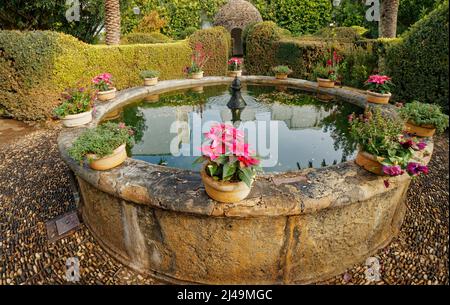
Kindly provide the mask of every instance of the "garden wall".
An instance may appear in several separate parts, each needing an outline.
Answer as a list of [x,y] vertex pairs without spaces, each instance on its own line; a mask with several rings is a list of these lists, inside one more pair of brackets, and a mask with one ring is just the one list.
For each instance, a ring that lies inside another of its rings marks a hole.
[[[190,64],[191,52],[190,44],[195,43],[195,38],[189,41],[185,40],[172,43],[122,45],[117,46],[95,45],[86,44],[69,35],[47,31],[22,32],[16,31],[0,31],[0,111],[19,120],[43,120],[52,116],[52,110],[59,102],[61,91],[69,87],[89,85],[91,78],[99,73],[108,72],[113,75],[116,86],[119,90],[130,87],[142,85],[142,81],[139,77],[139,71],[147,69],[154,69],[161,71],[161,79],[172,79],[183,78],[183,68]],[[223,75],[226,70],[227,51],[213,53],[208,66],[207,75]],[[205,47],[214,46],[228,46],[229,42],[221,30],[214,29],[207,32],[206,36],[211,39],[205,41]],[[199,31],[198,37],[203,37],[203,31]],[[214,43],[208,44],[209,40]]]

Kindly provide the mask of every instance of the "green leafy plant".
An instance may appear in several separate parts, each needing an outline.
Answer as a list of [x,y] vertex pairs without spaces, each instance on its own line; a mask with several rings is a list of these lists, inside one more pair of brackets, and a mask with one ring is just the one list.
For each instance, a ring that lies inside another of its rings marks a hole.
[[292,70],[287,66],[283,65],[279,65],[272,68],[272,71],[276,74],[288,74],[292,73]]
[[209,143],[206,144],[201,147],[202,155],[193,163],[205,163],[205,172],[216,181],[231,182],[237,182],[242,181],[250,188],[257,172],[261,170],[260,165],[260,161],[250,149],[249,145],[244,142],[244,133],[231,125],[223,124],[214,124],[205,136]]
[[92,129],[89,129],[83,133],[76,139],[71,147],[70,147],[68,152],[70,157],[81,163],[87,154],[94,154],[99,158],[109,155],[122,144],[133,145],[133,140],[132,136],[134,132],[132,128],[128,127],[123,123],[107,122]]
[[93,105],[93,93],[89,91],[84,88],[78,88],[76,89],[69,89],[65,91],[62,95],[63,99],[64,99],[63,103],[54,109],[54,112],[58,117],[63,118],[68,115],[72,115],[81,113],[89,111]]
[[423,126],[434,126],[438,132],[444,132],[449,125],[449,116],[442,113],[440,106],[432,104],[422,103],[418,101],[414,101],[403,106],[398,108],[398,111],[400,115],[404,120],[412,122],[414,125]]
[[147,78],[155,78],[159,76],[160,75],[159,71],[153,70],[145,70],[140,72],[140,77],[144,79]]

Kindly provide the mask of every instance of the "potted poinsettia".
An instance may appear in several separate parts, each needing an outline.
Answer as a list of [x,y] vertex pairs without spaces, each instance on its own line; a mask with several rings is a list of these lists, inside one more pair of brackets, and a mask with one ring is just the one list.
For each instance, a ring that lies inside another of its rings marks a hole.
[[147,86],[153,86],[157,84],[158,82],[159,72],[154,70],[143,70],[145,71],[141,71],[140,74],[141,77],[144,81],[144,85]]
[[375,174],[385,176],[396,176],[407,173],[412,176],[416,176],[422,173],[428,174],[428,167],[412,160],[416,151],[423,151],[427,146],[426,142],[402,134],[403,125],[401,119],[389,117],[382,115],[378,108],[373,111],[367,110],[361,116],[350,115],[349,120],[351,128],[351,137],[358,143],[360,148],[355,161],[361,167]]
[[233,57],[228,62],[228,76],[231,77],[240,77],[242,74],[242,65],[243,61],[241,58]]
[[401,106],[398,109],[399,115],[406,121],[405,126],[408,133],[414,134],[420,137],[430,137],[435,134],[436,130],[441,133],[449,126],[449,119],[448,115],[443,114],[440,107],[438,105],[422,103],[414,101]]
[[83,88],[78,88],[76,89],[69,89],[65,91],[62,95],[64,100],[59,106],[54,109],[54,113],[61,119],[62,123],[65,127],[74,127],[83,125],[88,123],[92,120],[93,104],[93,95],[90,91]]
[[289,74],[293,72],[288,66],[284,65],[280,65],[272,68],[273,73],[274,72],[276,79],[287,79]]
[[112,99],[116,96],[116,89],[113,85],[113,82],[111,74],[107,73],[103,73],[94,77],[92,80],[93,87],[98,91],[97,94],[97,99],[101,101],[106,101]]
[[256,157],[254,152],[250,149],[249,144],[245,143],[243,132],[227,124],[217,124],[212,126],[209,132],[205,134],[208,143],[201,147],[202,155],[193,163],[203,163],[201,171],[201,177],[208,195],[213,199],[220,202],[228,203],[237,202],[246,198],[250,192],[252,184],[258,171],[260,170],[260,160]]
[[205,52],[202,44],[201,43],[197,43],[194,48],[191,58],[191,65],[186,67],[185,66],[184,72],[189,78],[194,79],[199,79],[203,78],[204,73],[203,68],[207,61],[209,60],[210,56]]
[[69,156],[75,160],[81,163],[86,159],[91,168],[97,170],[109,170],[123,163],[127,159],[126,145],[133,145],[133,136],[134,130],[122,123],[107,122],[92,129],[89,129],[80,135],[69,149]]
[[367,93],[367,101],[372,103],[383,104],[388,104],[391,96],[391,92],[390,91],[393,85],[389,76],[374,74],[376,75],[371,75],[365,83],[366,87],[368,88]]
[[333,51],[329,59],[325,57],[325,63],[321,62],[315,67],[312,74],[314,79],[318,81],[317,82],[319,87],[328,88],[334,88],[336,82],[338,78],[340,65],[342,58],[336,51]]

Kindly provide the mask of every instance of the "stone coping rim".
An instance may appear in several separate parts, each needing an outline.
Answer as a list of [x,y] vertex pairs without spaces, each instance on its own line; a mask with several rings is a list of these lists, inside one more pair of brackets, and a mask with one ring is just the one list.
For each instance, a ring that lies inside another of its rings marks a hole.
[[[149,205],[158,208],[177,212],[219,217],[263,217],[290,216],[316,212],[328,208],[334,208],[368,200],[374,196],[389,191],[384,185],[385,177],[374,175],[361,168],[352,161],[345,162],[319,169],[305,169],[281,173],[261,174],[256,180],[249,196],[241,202],[228,204],[216,202],[207,196],[200,178],[200,173],[187,170],[161,166],[129,158],[120,166],[108,171],[96,171],[89,168],[87,164],[80,164],[69,157],[67,151],[71,144],[85,129],[95,127],[107,113],[149,95],[199,86],[207,86],[230,83],[233,77],[206,77],[196,80],[191,79],[162,81],[151,87],[135,87],[117,92],[117,96],[109,102],[96,102],[96,115],[91,123],[82,127],[63,129],[58,138],[58,145],[63,159],[74,173],[79,177],[100,190],[109,194],[137,204]],[[337,96],[360,107],[367,107],[365,91],[349,88],[319,88],[317,83],[299,79],[278,80],[273,77],[259,76],[242,76],[241,80],[246,83],[268,85],[280,85]],[[390,187],[394,188],[401,184],[409,183],[410,177],[405,174],[401,176],[389,178]],[[394,108],[390,105],[373,105],[389,112]],[[433,145],[431,139],[427,148],[431,156]],[[424,162],[430,161],[428,156]]]

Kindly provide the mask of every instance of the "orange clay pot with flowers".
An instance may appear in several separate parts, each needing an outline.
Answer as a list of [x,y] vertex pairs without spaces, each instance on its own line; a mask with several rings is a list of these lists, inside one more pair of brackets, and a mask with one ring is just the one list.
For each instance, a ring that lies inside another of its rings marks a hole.
[[250,192],[252,184],[255,178],[256,174],[260,169],[260,161],[250,149],[248,144],[244,140],[244,136],[243,132],[227,124],[217,124],[212,126],[210,130],[205,136],[209,143],[201,147],[202,155],[193,163],[204,163],[201,172],[201,177],[208,195],[213,199],[220,202],[227,203],[239,202],[247,197]]
[[231,77],[238,77],[242,76],[242,65],[243,61],[241,58],[233,57],[228,62],[228,76]]
[[318,86],[324,88],[334,88],[336,80],[338,80],[339,74],[340,65],[342,61],[342,56],[338,55],[336,51],[333,51],[329,57],[324,57],[324,60],[317,65],[314,69],[312,75],[314,80],[317,80]]
[[393,85],[389,76],[381,75],[371,75],[365,83],[366,87],[368,88],[367,93],[367,101],[371,103],[384,104],[388,104],[391,97],[390,89]]
[[191,56],[191,65],[184,68],[183,72],[189,77],[187,78],[195,79],[199,79],[203,78],[204,74],[203,68],[206,63],[209,59],[210,55],[206,53],[202,44],[201,43],[197,43],[194,48],[193,52]]
[[116,89],[113,85],[112,77],[111,74],[107,73],[102,73],[102,74],[95,76],[92,80],[93,87],[97,90],[97,99],[100,101],[107,101],[112,99],[115,98],[116,94]]
[[[397,118],[388,117],[382,115],[380,109],[376,108],[373,112],[368,110],[360,116],[350,115],[349,120],[351,128],[351,136],[359,145],[360,149],[355,160],[356,164],[368,171],[381,176],[396,176],[404,174],[405,172],[412,176],[416,176],[422,173],[427,174],[428,170],[427,166],[411,161],[416,151],[421,151],[425,149],[427,145],[424,141],[402,134],[403,130],[403,122]],[[390,186],[388,180],[384,181],[386,187]]]

